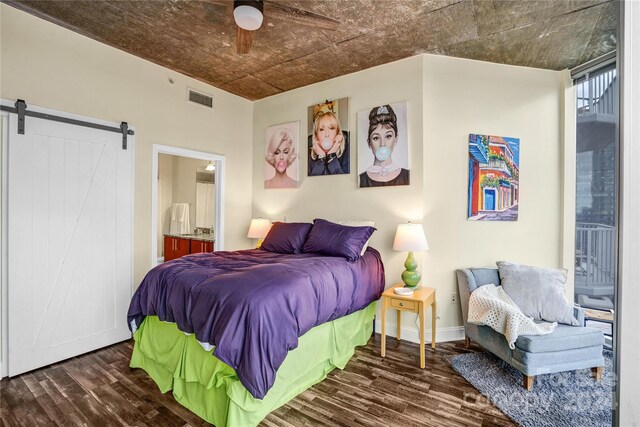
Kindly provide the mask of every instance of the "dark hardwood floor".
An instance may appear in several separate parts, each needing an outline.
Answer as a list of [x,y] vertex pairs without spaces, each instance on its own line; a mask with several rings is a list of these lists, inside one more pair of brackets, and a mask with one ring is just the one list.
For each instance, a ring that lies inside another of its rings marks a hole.
[[[387,338],[387,355],[383,360],[380,356],[380,336],[376,335],[365,347],[358,348],[344,371],[334,370],[327,378],[268,415],[261,426],[283,426],[466,426],[515,425],[450,367],[447,358],[464,352],[476,351],[480,348],[464,349],[462,341],[438,344],[435,353],[427,350],[426,369],[419,369],[419,353],[417,344]],[[99,426],[143,425],[156,426],[199,426],[208,424],[175,401],[170,392],[162,395],[153,381],[141,370],[127,367],[134,342],[130,340],[0,382],[0,426],[82,425]]]

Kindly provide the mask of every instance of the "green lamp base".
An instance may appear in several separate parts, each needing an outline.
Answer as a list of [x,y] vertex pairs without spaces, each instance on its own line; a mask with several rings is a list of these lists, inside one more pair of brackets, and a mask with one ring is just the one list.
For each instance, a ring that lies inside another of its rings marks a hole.
[[413,252],[409,252],[406,260],[404,264],[405,270],[401,276],[406,288],[416,289],[421,277],[419,273],[416,271],[417,267],[417,263],[415,261],[413,256]]

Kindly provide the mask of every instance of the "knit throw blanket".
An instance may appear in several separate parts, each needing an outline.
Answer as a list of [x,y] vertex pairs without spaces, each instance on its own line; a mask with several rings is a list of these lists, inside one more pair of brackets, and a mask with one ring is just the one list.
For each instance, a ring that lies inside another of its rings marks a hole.
[[526,317],[518,307],[501,287],[493,284],[487,284],[478,288],[471,293],[469,304],[468,322],[480,325],[485,325],[504,335],[511,349],[515,349],[515,343],[519,335],[542,335],[552,333],[557,326],[557,322],[551,323],[535,323],[532,318]]

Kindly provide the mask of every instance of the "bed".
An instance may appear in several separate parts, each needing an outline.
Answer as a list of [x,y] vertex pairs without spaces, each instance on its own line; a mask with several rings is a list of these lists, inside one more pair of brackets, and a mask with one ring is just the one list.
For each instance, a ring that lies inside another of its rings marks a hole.
[[130,367],[144,369],[163,392],[172,391],[176,400],[204,419],[219,427],[256,425],[270,412],[324,378],[334,368],[344,368],[357,346],[366,344],[371,335],[376,303],[384,289],[384,268],[378,252],[370,247],[356,259],[314,253],[282,254],[260,249],[189,255],[157,266],[149,272],[132,298],[128,318],[135,342]]

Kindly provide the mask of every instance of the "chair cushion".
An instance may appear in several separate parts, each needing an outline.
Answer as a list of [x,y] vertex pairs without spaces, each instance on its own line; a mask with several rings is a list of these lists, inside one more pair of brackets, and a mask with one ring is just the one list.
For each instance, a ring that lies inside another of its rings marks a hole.
[[554,332],[551,334],[537,336],[529,335],[523,335],[518,337],[515,344],[516,348],[528,353],[537,353],[569,350],[595,346],[602,346],[604,342],[604,337],[602,331],[589,327],[575,327],[562,324],[558,324]]

